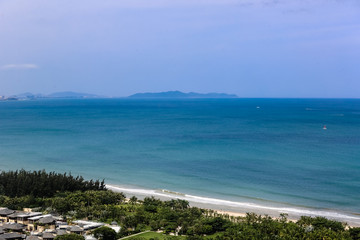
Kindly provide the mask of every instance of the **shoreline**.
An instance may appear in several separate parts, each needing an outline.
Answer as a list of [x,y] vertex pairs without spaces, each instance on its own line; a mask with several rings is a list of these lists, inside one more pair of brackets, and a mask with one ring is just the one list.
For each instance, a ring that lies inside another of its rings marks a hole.
[[360,215],[358,216],[354,214],[352,215],[347,213],[330,210],[328,211],[308,208],[300,207],[278,206],[262,205],[249,202],[238,202],[220,199],[190,195],[167,190],[157,190],[134,188],[127,188],[127,187],[110,184],[106,184],[106,189],[116,192],[122,192],[128,196],[135,196],[141,199],[153,196],[162,200],[179,199],[187,200],[191,207],[196,207],[213,210],[220,214],[228,214],[229,216],[242,217],[246,215],[246,213],[251,212],[261,215],[268,215],[273,218],[279,218],[280,214],[283,213],[287,214],[288,220],[291,221],[297,221],[302,216],[308,216],[317,217],[319,216],[345,223],[352,227],[360,227]]

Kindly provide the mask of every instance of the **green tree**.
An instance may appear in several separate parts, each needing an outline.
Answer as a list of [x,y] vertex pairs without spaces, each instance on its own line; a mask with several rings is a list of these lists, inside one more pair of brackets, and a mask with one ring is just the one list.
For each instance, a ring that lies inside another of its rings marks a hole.
[[129,203],[133,205],[137,203],[138,200],[136,196],[134,196],[129,199]]
[[360,240],[360,227],[356,227],[354,228],[350,228],[349,231],[350,235],[353,240]]
[[54,240],[84,240],[85,238],[83,236],[76,234],[71,233],[73,234],[68,234],[56,236]]
[[94,237],[100,240],[116,240],[117,236],[116,232],[112,229],[108,227],[103,226],[103,227],[98,228],[93,231]]

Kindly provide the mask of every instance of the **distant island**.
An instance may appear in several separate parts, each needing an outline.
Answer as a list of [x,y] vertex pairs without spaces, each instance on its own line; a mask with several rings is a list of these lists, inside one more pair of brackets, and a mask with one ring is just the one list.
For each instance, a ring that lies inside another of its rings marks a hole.
[[234,94],[218,93],[204,93],[206,94],[193,92],[186,93],[178,91],[167,91],[167,92],[147,93],[137,93],[129,96],[129,98],[237,98],[238,96]]
[[[107,98],[109,97],[94,94],[73,92],[71,91],[66,91],[62,92],[57,92],[49,94],[35,94],[28,92],[23,93],[9,96],[0,96],[0,101],[28,100],[43,99],[80,99],[103,98]],[[161,98],[170,99],[199,98],[237,98],[238,96],[234,94],[220,93],[200,93],[192,92],[186,93],[179,91],[167,91],[165,92],[155,92],[137,93],[129,96],[126,98],[136,98],[140,99],[145,98]]]
[[93,94],[84,93],[80,93],[68,91],[66,92],[58,92],[47,95],[46,97],[51,98],[100,98],[101,96]]
[[0,100],[6,100],[4,101],[11,100],[24,100],[45,99],[73,99],[94,98],[104,98],[104,96],[95,95],[95,94],[82,93],[67,91],[63,91],[65,92],[57,92],[49,94],[35,94],[28,92],[10,96],[11,97],[0,96]]

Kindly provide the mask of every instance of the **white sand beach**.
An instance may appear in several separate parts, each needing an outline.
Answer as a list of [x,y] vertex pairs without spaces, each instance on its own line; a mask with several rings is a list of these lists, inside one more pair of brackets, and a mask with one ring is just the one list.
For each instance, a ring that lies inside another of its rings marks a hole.
[[289,220],[294,221],[298,220],[302,216],[311,216],[315,217],[320,216],[346,223],[351,226],[360,227],[360,216],[329,210],[328,211],[309,208],[288,206],[276,206],[247,202],[237,202],[226,200],[191,195],[165,190],[156,190],[132,188],[128,188],[123,186],[111,185],[106,185],[107,189],[117,192],[123,192],[128,197],[135,196],[141,199],[148,197],[153,196],[162,200],[179,199],[187,200],[191,206],[208,209],[211,209],[221,214],[228,214],[229,216],[242,217],[246,215],[246,213],[251,212],[262,215],[268,215],[274,218],[278,218],[283,213],[287,214]]

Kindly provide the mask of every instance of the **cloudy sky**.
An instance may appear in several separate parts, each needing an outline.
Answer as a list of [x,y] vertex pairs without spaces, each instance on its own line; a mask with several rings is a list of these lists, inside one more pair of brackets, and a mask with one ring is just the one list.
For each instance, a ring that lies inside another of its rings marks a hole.
[[360,97],[360,1],[356,0],[75,0],[0,0],[0,95],[18,94],[23,92],[44,93],[63,91],[77,91],[112,96],[125,96],[137,92],[152,92],[172,90],[204,92],[221,92],[234,93],[241,97]]

